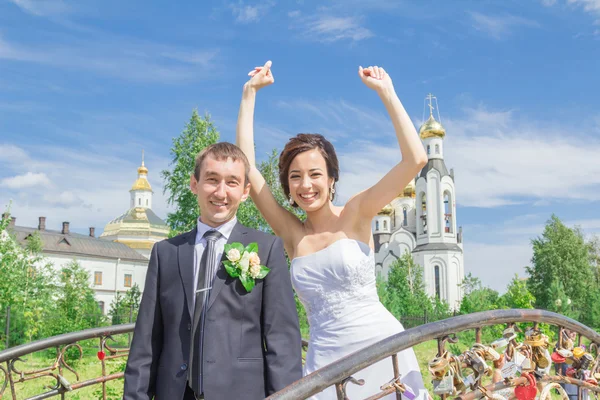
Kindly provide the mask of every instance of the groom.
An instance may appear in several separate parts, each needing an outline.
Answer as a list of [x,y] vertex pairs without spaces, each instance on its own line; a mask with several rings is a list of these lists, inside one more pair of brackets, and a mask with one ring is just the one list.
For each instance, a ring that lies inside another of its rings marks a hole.
[[[235,145],[224,142],[211,145],[198,154],[189,186],[197,198],[201,215],[194,230],[154,244],[149,263],[144,290],[125,373],[124,400],[129,400],[262,399],[301,378],[301,342],[297,313],[281,239],[243,226],[237,222],[236,215],[239,206],[249,195],[249,163],[242,151]],[[238,278],[230,278],[223,265],[225,243],[239,242],[244,246],[256,241],[261,264],[271,269],[264,279],[256,279],[256,286],[248,293]]]

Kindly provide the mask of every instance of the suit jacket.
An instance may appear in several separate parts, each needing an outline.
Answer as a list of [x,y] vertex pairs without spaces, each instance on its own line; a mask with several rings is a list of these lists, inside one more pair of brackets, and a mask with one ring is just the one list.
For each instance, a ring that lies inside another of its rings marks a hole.
[[[205,319],[203,366],[204,395],[207,400],[230,399],[262,399],[292,383],[302,377],[300,331],[291,282],[281,239],[236,223],[227,243],[240,242],[244,245],[257,241],[261,263],[271,269],[264,279],[256,281],[256,285],[250,293],[246,292],[238,278],[230,278],[221,262],[218,268],[208,302]],[[152,250],[144,289],[124,377],[124,400],[182,400],[187,383],[193,311],[194,250],[197,228],[190,232],[156,243]]]

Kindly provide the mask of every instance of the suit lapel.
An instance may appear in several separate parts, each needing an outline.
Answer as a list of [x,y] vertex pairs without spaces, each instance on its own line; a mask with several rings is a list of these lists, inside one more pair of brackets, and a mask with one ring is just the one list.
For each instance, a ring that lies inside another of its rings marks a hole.
[[194,271],[195,267],[194,262],[194,256],[197,228],[194,228],[192,231],[188,232],[187,240],[182,244],[178,246],[178,263],[183,286],[188,307],[188,311],[190,315],[190,319],[193,319],[192,311],[194,306],[195,297],[193,292],[194,284]]
[[[225,284],[228,279],[234,279],[229,276],[224,267],[223,262],[226,258],[226,252],[224,251],[218,267],[215,278],[213,282],[212,289],[210,293],[207,309],[211,307],[219,293]],[[236,242],[240,242],[244,244],[245,237],[247,233],[246,227],[242,225],[238,222],[234,227],[229,238],[227,242],[229,244]]]

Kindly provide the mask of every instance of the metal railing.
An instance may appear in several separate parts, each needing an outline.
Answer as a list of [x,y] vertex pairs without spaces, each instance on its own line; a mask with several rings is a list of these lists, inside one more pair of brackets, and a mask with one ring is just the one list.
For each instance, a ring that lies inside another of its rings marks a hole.
[[[375,400],[394,392],[399,400],[404,389],[401,379],[396,353],[432,339],[438,341],[438,356],[444,353],[446,343],[457,333],[475,329],[476,342],[481,342],[481,328],[485,326],[531,322],[535,325],[545,323],[576,332],[582,337],[588,338],[597,349],[600,342],[600,334],[580,323],[562,315],[542,310],[496,310],[458,316],[412,328],[392,336],[349,355],[307,376],[269,397],[270,400],[288,400],[305,399],[329,387],[335,386],[338,400],[347,400],[346,385],[359,383],[352,375],[388,357],[394,374],[393,380],[380,387],[380,391],[371,395],[367,400]],[[103,328],[97,328],[61,335],[0,351],[0,380],[5,375],[0,390],[0,400],[8,388],[12,399],[16,400],[16,385],[44,377],[51,377],[55,383],[49,390],[28,398],[36,400],[59,396],[64,399],[65,393],[93,385],[102,385],[102,398],[107,399],[106,382],[124,377],[122,372],[107,374],[106,361],[126,357],[130,350],[126,347],[119,348],[108,346],[114,335],[129,334],[134,330],[134,324],[126,324]],[[71,349],[77,349],[81,358],[83,351],[79,342],[97,339],[99,353],[98,358],[103,370],[100,376],[82,381],[78,372],[64,356]],[[479,386],[468,392],[459,393],[455,396],[463,400],[474,400],[504,388],[527,384],[527,379],[523,376],[485,386]],[[600,388],[583,380],[565,376],[543,376],[538,380],[546,389],[546,396],[550,388],[559,389],[558,383],[570,383],[586,389],[593,393],[600,393]],[[24,369],[22,365],[27,366],[24,356],[47,349],[55,349],[56,355],[48,367]],[[66,370],[74,373],[77,382],[71,383],[65,377]],[[594,368],[598,367],[598,356]],[[448,395],[441,395],[444,400]]]
[[[480,330],[484,326],[519,323],[524,322],[545,323],[568,329],[588,338],[593,343],[600,344],[600,334],[575,320],[552,312],[541,310],[524,310],[513,309],[487,311],[453,317],[448,319],[430,323],[401,332],[340,359],[308,375],[280,391],[268,397],[269,400],[290,400],[305,399],[320,392],[328,387],[335,386],[338,400],[347,400],[345,388],[346,384],[356,382],[352,375],[363,369],[386,358],[391,358],[401,351],[430,340],[438,340],[439,354],[443,353],[445,342],[455,333],[468,330]],[[399,399],[402,391],[396,360],[392,359],[394,370],[395,388],[381,387],[381,391],[372,395],[369,399],[378,399],[395,391]],[[598,387],[580,380],[564,377],[547,377],[547,381],[570,383],[580,386],[595,392],[600,392]],[[509,383],[502,383],[486,387],[490,392],[509,386],[516,386],[527,383],[525,378],[518,377]],[[485,395],[473,391],[461,397],[465,400],[480,398]]]
[[[112,339],[115,335],[132,333],[135,324],[125,324],[108,327],[94,328],[60,335],[7,349],[0,353],[0,370],[5,376],[0,391],[0,399],[4,398],[4,394],[8,385],[12,400],[17,400],[16,385],[41,378],[49,377],[55,380],[55,385],[45,392],[28,398],[28,400],[40,400],[60,395],[61,399],[65,399],[65,393],[89,386],[98,384],[102,384],[102,397],[106,400],[106,382],[122,378],[123,372],[107,374],[106,361],[126,357],[129,352],[129,348],[113,348],[107,342]],[[71,349],[79,350],[79,358],[83,357],[83,350],[79,342],[91,339],[98,339],[98,358],[101,364],[102,370],[101,376],[79,382],[80,378],[79,373],[66,359],[66,353]],[[25,369],[16,363],[28,363],[21,357],[49,349],[56,349],[56,356],[50,365],[42,368]],[[75,375],[77,383],[70,383],[64,375],[66,369]]]

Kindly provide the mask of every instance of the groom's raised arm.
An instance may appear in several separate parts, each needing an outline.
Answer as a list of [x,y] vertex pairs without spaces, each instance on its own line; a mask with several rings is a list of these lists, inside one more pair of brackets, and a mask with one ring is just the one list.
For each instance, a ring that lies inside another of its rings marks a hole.
[[262,321],[265,346],[265,390],[267,396],[280,390],[302,377],[301,340],[298,318],[288,266],[285,258],[282,241],[278,236],[273,243],[265,266],[271,269],[265,278],[263,289]]
[[136,323],[124,377],[124,400],[149,400],[154,398],[158,359],[162,350],[162,338],[163,332],[162,317],[158,295],[159,282],[158,253],[158,242],[153,246],[146,276],[145,285]]

